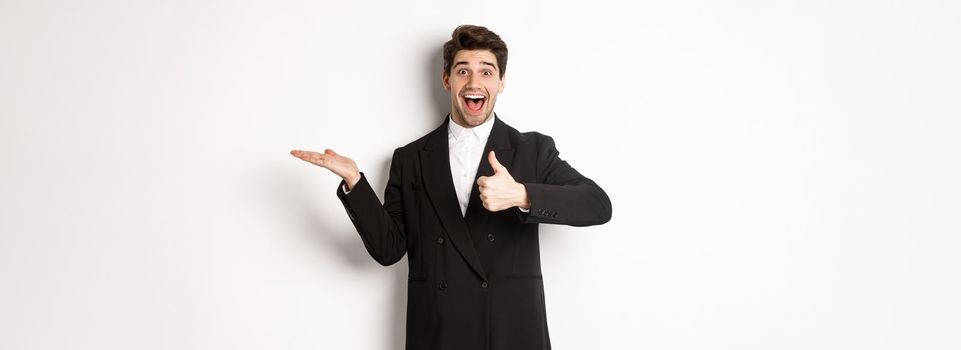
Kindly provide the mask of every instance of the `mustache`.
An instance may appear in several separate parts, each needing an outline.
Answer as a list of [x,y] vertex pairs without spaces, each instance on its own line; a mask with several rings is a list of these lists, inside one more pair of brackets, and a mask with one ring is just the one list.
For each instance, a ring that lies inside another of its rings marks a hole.
[[488,97],[488,94],[484,91],[463,91],[459,94],[462,98],[463,97],[467,95],[481,95],[487,97]]

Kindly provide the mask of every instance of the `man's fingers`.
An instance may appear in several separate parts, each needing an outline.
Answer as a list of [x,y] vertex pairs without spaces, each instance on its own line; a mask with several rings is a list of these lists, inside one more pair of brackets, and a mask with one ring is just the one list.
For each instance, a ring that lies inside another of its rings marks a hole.
[[329,159],[328,159],[327,155],[320,153],[309,151],[293,150],[289,153],[294,156],[308,162],[315,164],[319,166],[324,166]]
[[307,160],[311,157],[311,153],[315,153],[314,152],[298,150],[293,150],[289,153],[292,155],[303,160]]

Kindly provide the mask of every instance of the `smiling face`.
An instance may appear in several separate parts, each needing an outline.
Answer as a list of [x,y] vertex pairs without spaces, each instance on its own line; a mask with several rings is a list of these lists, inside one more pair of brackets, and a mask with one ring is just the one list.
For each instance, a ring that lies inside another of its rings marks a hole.
[[477,126],[485,122],[491,116],[498,94],[504,90],[504,81],[500,76],[500,72],[495,55],[490,50],[460,50],[454,56],[450,71],[443,72],[442,78],[445,89],[450,92],[451,100],[451,114],[453,121],[462,126],[469,128]]

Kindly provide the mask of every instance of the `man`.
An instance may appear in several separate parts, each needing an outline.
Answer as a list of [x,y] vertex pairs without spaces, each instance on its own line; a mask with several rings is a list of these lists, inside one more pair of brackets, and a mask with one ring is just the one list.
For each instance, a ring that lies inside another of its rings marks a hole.
[[444,69],[441,78],[451,97],[451,113],[436,130],[394,151],[383,206],[354,161],[329,149],[322,153],[294,150],[292,155],[332,171],[343,179],[336,192],[371,256],[382,265],[391,265],[408,254],[409,272],[407,316],[407,348],[449,350],[550,349],[539,254],[538,223],[584,226],[602,224],[611,218],[611,203],[603,189],[559,158],[552,138],[535,132],[519,133],[492,113],[498,94],[503,91],[508,48],[499,36],[483,27],[464,25],[456,28],[444,48]]

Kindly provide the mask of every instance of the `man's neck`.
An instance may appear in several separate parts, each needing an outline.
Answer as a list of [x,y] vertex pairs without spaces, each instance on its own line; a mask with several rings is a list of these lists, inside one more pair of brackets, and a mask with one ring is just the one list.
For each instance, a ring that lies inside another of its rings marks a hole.
[[[474,128],[475,126],[466,125],[466,123],[457,120],[457,118],[453,118],[453,114],[449,112],[449,116],[450,120],[459,126],[468,129]],[[492,112],[482,123],[477,126],[479,126],[484,124],[492,120],[495,116],[496,115]]]

